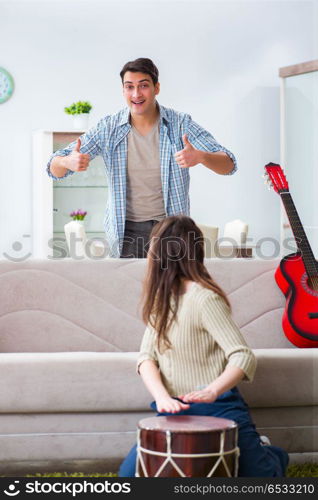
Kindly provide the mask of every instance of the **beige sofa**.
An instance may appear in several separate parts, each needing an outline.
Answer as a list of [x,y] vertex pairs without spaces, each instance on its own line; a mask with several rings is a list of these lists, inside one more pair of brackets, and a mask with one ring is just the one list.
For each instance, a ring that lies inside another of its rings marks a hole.
[[[112,259],[76,261],[65,259],[41,261],[29,260],[22,263],[0,261],[0,474],[13,474],[43,470],[114,471],[135,440],[135,429],[139,420],[152,414],[149,405],[151,399],[135,370],[136,358],[144,328],[138,310],[141,285],[145,269],[145,260]],[[234,317],[258,359],[258,369],[253,383],[241,382],[240,388],[250,406],[259,432],[268,435],[274,444],[284,447],[290,453],[291,461],[318,460],[317,404],[318,349],[297,349],[285,338],[281,326],[284,299],[274,280],[274,272],[279,262],[275,260],[233,259],[207,259],[206,266],[228,294],[232,304]]]

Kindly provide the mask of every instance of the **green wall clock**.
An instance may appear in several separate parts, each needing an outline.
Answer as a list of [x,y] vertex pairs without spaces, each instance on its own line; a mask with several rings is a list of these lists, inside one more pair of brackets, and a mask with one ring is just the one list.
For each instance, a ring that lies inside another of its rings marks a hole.
[[0,67],[0,104],[6,102],[12,95],[14,88],[14,81],[10,73],[3,68]]

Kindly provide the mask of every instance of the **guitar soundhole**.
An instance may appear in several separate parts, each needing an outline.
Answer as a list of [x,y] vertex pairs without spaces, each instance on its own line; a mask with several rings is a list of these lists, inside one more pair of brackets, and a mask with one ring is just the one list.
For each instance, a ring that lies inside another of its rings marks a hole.
[[304,273],[301,279],[301,281],[302,285],[306,292],[312,294],[310,295],[318,296],[318,276],[313,276],[309,278],[308,279],[308,274]]

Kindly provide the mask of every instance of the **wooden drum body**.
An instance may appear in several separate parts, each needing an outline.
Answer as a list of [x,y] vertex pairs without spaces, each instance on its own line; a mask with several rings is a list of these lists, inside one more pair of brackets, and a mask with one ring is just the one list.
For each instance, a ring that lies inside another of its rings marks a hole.
[[139,422],[137,436],[137,452],[136,477],[237,477],[239,450],[237,445],[238,435],[238,426],[233,420],[206,416],[199,416],[182,415],[178,416],[160,416],[144,419]]

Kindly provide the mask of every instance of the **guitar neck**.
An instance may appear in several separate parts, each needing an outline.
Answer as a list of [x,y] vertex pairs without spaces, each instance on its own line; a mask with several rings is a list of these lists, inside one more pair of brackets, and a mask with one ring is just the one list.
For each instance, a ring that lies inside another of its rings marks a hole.
[[291,196],[288,190],[283,192],[279,192],[286,211],[291,227],[296,243],[298,251],[301,253],[307,274],[310,278],[318,275],[318,266],[313,253],[302,224]]

